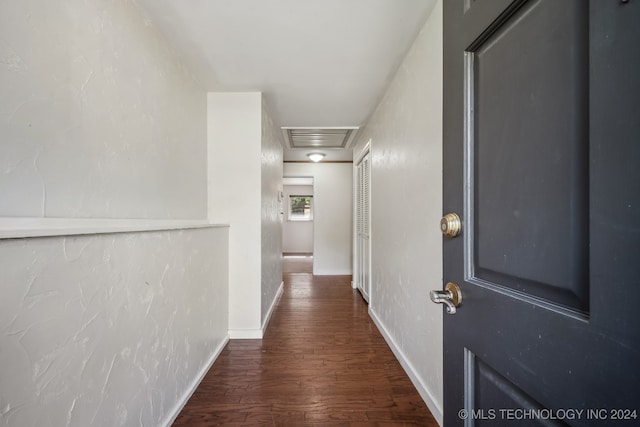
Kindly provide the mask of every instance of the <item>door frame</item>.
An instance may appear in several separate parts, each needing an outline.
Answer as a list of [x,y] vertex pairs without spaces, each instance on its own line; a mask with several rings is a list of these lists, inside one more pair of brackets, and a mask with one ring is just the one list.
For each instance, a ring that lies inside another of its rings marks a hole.
[[361,292],[364,299],[370,304],[372,300],[371,271],[371,209],[371,184],[372,180],[371,173],[371,153],[372,141],[370,138],[360,151],[354,156],[353,169],[353,226],[353,272],[352,289],[359,289],[358,282],[360,275],[360,254],[358,242],[358,218],[359,214],[358,203],[358,189],[360,182],[358,175],[358,167],[364,158],[369,155],[368,195],[369,207],[368,217],[369,231],[369,241],[367,250],[369,255],[368,271],[367,272],[369,279],[368,288],[365,294]]

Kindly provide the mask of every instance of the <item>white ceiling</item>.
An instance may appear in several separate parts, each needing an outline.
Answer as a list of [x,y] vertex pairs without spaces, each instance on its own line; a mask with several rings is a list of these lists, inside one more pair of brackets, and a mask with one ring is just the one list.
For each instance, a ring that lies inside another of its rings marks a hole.
[[[377,104],[385,88],[430,11],[435,0],[136,0],[177,51],[183,54],[185,62],[208,91],[263,91],[270,112],[278,127],[324,127],[363,126]],[[350,150],[340,150],[341,154],[351,158]]]

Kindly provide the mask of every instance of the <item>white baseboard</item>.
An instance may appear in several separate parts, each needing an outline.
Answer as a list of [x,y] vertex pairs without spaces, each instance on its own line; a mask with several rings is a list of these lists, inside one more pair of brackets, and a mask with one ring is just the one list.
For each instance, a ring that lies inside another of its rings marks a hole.
[[272,315],[277,303],[283,292],[284,288],[284,281],[282,281],[270,306],[264,321],[262,325],[262,337],[266,331],[267,327]]
[[313,274],[316,275],[322,276],[329,275],[352,275],[352,271],[351,269],[347,270],[315,270],[314,268]]
[[387,343],[405,371],[413,384],[438,423],[441,427],[443,424],[443,414],[442,409],[436,403],[432,395],[428,390],[418,375],[413,365],[411,364],[395,341],[388,332],[380,319],[373,309],[369,305],[369,314]]
[[262,339],[263,335],[262,329],[229,329],[229,335],[230,339]]
[[214,351],[205,365],[194,379],[189,387],[185,392],[182,397],[177,403],[175,408],[166,419],[166,422],[162,424],[167,427],[171,426],[174,422],[190,398],[196,390],[211,367],[229,341],[229,336],[227,336]]
[[284,285],[282,281],[271,304],[261,328],[259,329],[229,329],[229,335],[230,339],[262,339],[274,310],[277,303],[283,291]]

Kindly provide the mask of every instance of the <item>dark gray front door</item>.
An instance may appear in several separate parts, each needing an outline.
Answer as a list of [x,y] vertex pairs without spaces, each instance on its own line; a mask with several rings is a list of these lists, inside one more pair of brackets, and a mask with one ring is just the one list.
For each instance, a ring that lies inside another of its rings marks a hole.
[[464,300],[455,315],[444,314],[444,425],[471,425],[640,425],[640,0],[543,0],[533,1],[479,0],[444,0],[444,213],[457,212],[464,222],[461,236],[444,239],[444,281],[459,284]]

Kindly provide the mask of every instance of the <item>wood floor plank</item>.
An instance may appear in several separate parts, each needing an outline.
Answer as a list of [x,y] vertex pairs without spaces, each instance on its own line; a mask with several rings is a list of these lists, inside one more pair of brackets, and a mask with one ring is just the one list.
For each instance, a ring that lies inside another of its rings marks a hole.
[[284,269],[285,288],[274,312],[267,332],[262,340],[233,340],[229,342],[176,420],[173,426],[351,426],[413,426],[436,427],[437,423],[368,315],[366,304],[358,293],[351,289],[351,276],[313,276],[310,272],[310,259],[298,259]]

